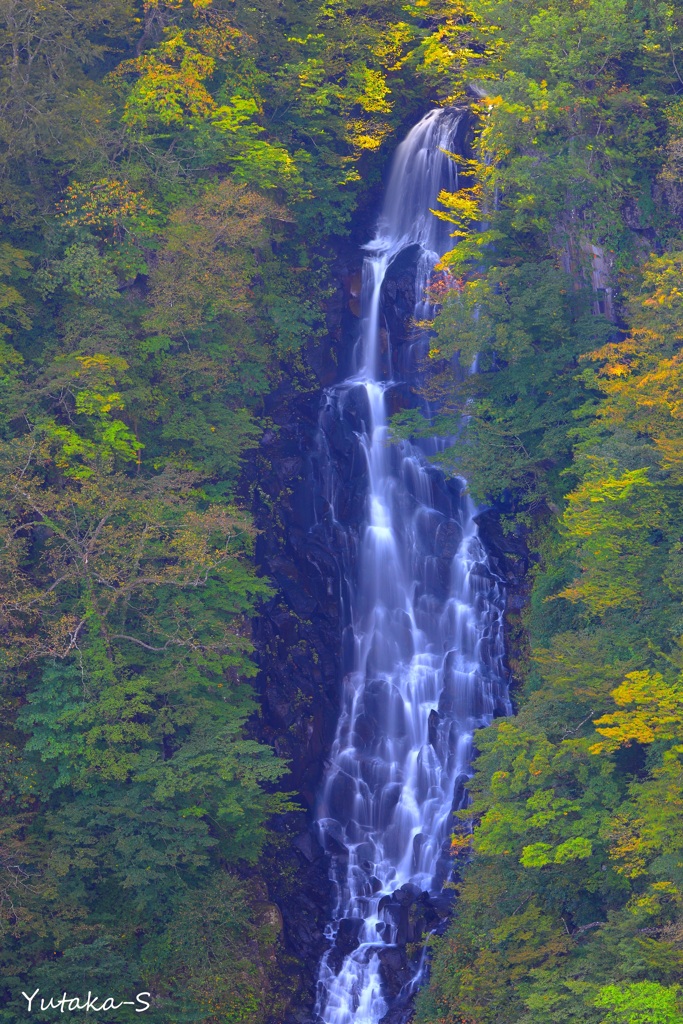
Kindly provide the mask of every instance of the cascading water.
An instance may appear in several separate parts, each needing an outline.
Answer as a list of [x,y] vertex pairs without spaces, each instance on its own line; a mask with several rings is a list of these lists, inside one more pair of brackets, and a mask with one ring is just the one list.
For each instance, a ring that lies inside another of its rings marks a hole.
[[357,423],[356,440],[367,467],[366,515],[359,533],[345,527],[332,465],[328,498],[333,526],[346,542],[347,650],[340,719],[319,806],[318,823],[325,846],[331,851],[336,903],[328,934],[333,944],[320,963],[316,1012],[324,1024],[379,1024],[392,1004],[407,996],[419,979],[419,964],[403,970],[402,992],[386,984],[388,954],[409,939],[404,906],[439,893],[450,870],[448,850],[454,801],[463,801],[474,729],[508,712],[502,642],[503,591],[489,568],[473,517],[476,511],[460,481],[448,481],[408,442],[390,443],[386,394],[393,388],[391,340],[382,322],[382,285],[397,256],[414,246],[416,319],[426,314],[424,293],[435,264],[450,245],[447,227],[431,213],[441,189],[457,189],[457,166],[444,150],[452,149],[464,112],[434,109],[423,118],[397,150],[375,239],[366,247],[361,302],[362,336],[357,350],[357,373],[328,393],[321,421],[322,435],[353,406]]

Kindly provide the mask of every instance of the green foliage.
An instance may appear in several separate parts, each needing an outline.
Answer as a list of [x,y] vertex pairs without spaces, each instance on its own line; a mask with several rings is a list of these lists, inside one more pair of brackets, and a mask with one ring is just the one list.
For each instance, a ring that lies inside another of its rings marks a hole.
[[596,998],[595,1005],[610,1011],[603,1019],[602,1024],[678,1024],[683,1018],[680,997],[680,990],[678,986],[666,987],[650,982],[641,982],[628,986],[622,990],[616,984],[603,987]]
[[[21,990],[121,991],[121,980],[153,993],[152,1021],[256,1024],[282,1018],[275,931],[262,923],[268,883],[258,858],[273,839],[269,821],[288,807],[284,762],[254,737],[254,665],[250,621],[272,589],[253,570],[254,528],[243,506],[241,477],[265,428],[264,399],[293,370],[306,373],[302,350],[323,331],[333,233],[342,233],[386,161],[386,139],[425,108],[424,75],[415,54],[431,31],[419,10],[407,13],[401,0],[364,3],[219,0],[74,0],[65,5],[28,0],[2,0],[0,98],[0,586],[3,725],[0,739],[0,960],[3,978],[0,1021],[16,1020]],[[111,1024],[134,1019],[133,1009],[109,1012]]]
[[[451,96],[476,87],[479,123],[464,193],[440,196],[440,216],[454,224],[457,246],[443,259],[425,391],[443,410],[436,431],[467,416],[457,444],[443,457],[532,549],[531,600],[523,616],[524,646],[513,654],[520,681],[517,718],[495,723],[477,735],[478,756],[468,817],[472,825],[471,860],[463,871],[454,923],[435,946],[431,984],[418,1000],[420,1024],[520,1024],[683,1020],[678,982],[683,961],[681,771],[681,530],[680,341],[682,334],[678,173],[681,129],[676,58],[683,28],[681,5],[614,3],[487,3],[446,4],[447,21],[422,48],[422,61],[438,63]],[[397,425],[402,432],[426,432],[430,426],[407,416]],[[470,366],[476,357],[475,373],[463,374],[452,361]]]
[[[274,932],[260,923],[266,891],[257,868],[273,816],[290,807],[281,791],[286,765],[252,736],[254,663],[249,621],[271,589],[253,570],[254,529],[239,500],[239,478],[264,429],[263,400],[324,323],[328,232],[344,230],[361,189],[379,176],[371,157],[411,107],[423,103],[402,64],[419,28],[404,22],[400,2],[347,11],[346,5],[266,3],[260,8],[221,0],[108,0],[61,5],[9,0],[2,5],[0,303],[1,465],[0,580],[3,729],[0,739],[0,847],[3,1001],[0,1020],[15,1021],[21,989],[120,990],[122,979],[154,992],[152,1020],[259,1023],[280,1010],[273,988]],[[124,1008],[109,1015],[111,1022],[133,1018]]]
[[424,390],[442,409],[435,425],[407,412],[395,424],[406,436],[435,430],[460,437],[441,461],[466,476],[476,498],[494,503],[507,529],[525,531],[536,557],[525,650],[513,653],[524,677],[519,716],[482,732],[471,809],[473,857],[460,886],[456,922],[435,948],[432,986],[421,997],[420,1020],[439,1024],[642,1024],[680,1020],[678,981],[683,963],[680,716],[683,567],[681,390],[683,117],[677,56],[683,37],[680,5],[630,1],[372,0],[359,6],[336,0],[163,0],[51,3],[3,0],[0,148],[0,492],[0,583],[3,728],[0,743],[0,913],[6,1022],[16,1020],[16,994],[27,986],[88,991],[127,978],[154,992],[153,1021],[256,1024],[283,1016],[271,981],[274,935],[260,920],[265,894],[258,867],[272,815],[284,809],[282,761],[251,736],[253,660],[249,621],[270,589],[253,570],[254,529],[240,502],[238,480],[264,428],[263,401],[322,329],[332,235],[346,232],[352,212],[379,178],[389,138],[437,96],[449,103],[477,95],[474,158],[463,162],[463,190],[439,196],[439,210],[458,242],[431,288],[439,305]]

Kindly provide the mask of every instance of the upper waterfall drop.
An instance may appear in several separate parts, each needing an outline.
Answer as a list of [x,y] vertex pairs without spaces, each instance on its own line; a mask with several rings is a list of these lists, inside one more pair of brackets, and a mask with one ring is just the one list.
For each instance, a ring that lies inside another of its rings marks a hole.
[[[473,517],[476,511],[460,481],[446,481],[413,444],[391,442],[386,398],[393,384],[391,341],[382,323],[382,288],[394,259],[414,247],[416,320],[425,315],[424,294],[436,262],[450,245],[448,227],[431,213],[440,190],[457,188],[457,166],[449,156],[465,113],[457,110],[429,111],[397,149],[375,238],[366,246],[361,301],[361,334],[356,373],[327,394],[321,422],[322,441],[333,420],[345,418],[351,401],[362,424],[356,431],[357,452],[366,466],[366,507],[360,532],[345,544],[357,555],[346,559],[348,651],[338,727],[319,804],[318,823],[324,843],[331,852],[336,901],[327,936],[334,942],[320,964],[316,1013],[321,1024],[380,1024],[389,1009],[410,994],[419,976],[419,964],[411,964],[402,947],[415,939],[416,921],[408,922],[408,907],[421,901],[421,931],[434,926],[430,905],[449,873],[449,833],[454,800],[462,801],[469,770],[473,730],[508,710],[502,634],[503,590],[489,568]],[[337,534],[345,528],[334,485],[329,484],[329,519]],[[400,970],[388,969],[398,955]]]
[[418,258],[416,272],[417,320],[424,314],[423,295],[434,266],[450,246],[448,225],[432,214],[441,190],[454,191],[458,186],[457,164],[449,155],[449,147],[464,116],[464,111],[436,109],[431,111],[412,129],[396,151],[375,236],[365,247],[369,254],[363,265],[363,290],[361,302],[363,321],[362,335],[363,351],[361,374],[373,379],[378,375],[379,304],[382,286],[388,268],[397,255],[412,246],[418,246]]

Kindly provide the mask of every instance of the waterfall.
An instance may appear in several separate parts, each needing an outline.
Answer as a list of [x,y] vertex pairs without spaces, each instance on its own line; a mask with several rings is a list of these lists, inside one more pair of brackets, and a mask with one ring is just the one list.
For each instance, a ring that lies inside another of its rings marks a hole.
[[320,964],[316,1013],[323,1024],[378,1024],[391,1008],[406,998],[419,980],[420,966],[399,950],[435,920],[429,909],[452,869],[448,852],[454,805],[463,806],[474,730],[508,711],[502,637],[503,589],[491,571],[474,522],[476,510],[460,480],[447,481],[416,446],[389,438],[387,398],[394,386],[391,342],[382,317],[383,283],[396,258],[411,249],[415,271],[416,320],[429,313],[424,294],[435,264],[451,243],[446,225],[431,214],[440,189],[457,189],[457,167],[444,151],[452,149],[466,114],[456,110],[432,110],[410,132],[396,152],[375,239],[366,246],[361,299],[361,334],[356,353],[356,373],[327,393],[321,423],[322,443],[338,421],[352,414],[357,425],[354,457],[364,459],[365,511],[360,530],[345,523],[333,465],[329,474],[329,518],[346,551],[347,625],[343,655],[346,665],[338,727],[319,803],[318,822],[322,840],[331,854],[336,900],[328,932],[332,945]]

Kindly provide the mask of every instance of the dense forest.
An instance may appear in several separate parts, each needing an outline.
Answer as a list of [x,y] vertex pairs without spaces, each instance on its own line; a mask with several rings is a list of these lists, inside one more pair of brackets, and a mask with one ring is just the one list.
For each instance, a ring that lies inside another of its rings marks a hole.
[[[284,380],[315,387],[306,353],[324,333],[336,249],[347,242],[353,213],[369,208],[397,140],[431,105],[470,107],[471,156],[459,158],[464,188],[441,196],[437,214],[452,226],[453,244],[431,289],[438,307],[421,388],[439,414],[428,422],[413,408],[395,417],[396,436],[459,432],[458,444],[438,457],[447,472],[461,474],[513,544],[526,547],[531,569],[506,624],[517,714],[478,733],[471,806],[460,814],[452,849],[458,865],[454,917],[446,934],[431,941],[431,976],[417,1002],[419,1024],[681,1024],[683,1013],[683,475],[683,6],[658,0],[374,0],[358,5],[327,0],[0,0],[0,355],[2,366],[0,457],[0,645],[2,664],[0,767],[0,1022],[24,1019],[27,993],[150,991],[148,1020],[166,1024],[281,1024],[291,1003],[282,944],[266,901],[279,856],[274,822],[300,805],[287,784],[288,763],[255,735],[257,662],[251,622],[277,586],[254,563],[254,452],[270,423],[265,400]],[[139,1018],[127,1007],[98,1014],[111,1024]]]
[[[152,992],[154,1021],[257,1022],[282,1011],[268,976],[276,934],[258,907],[264,890],[257,865],[272,818],[290,802],[272,787],[288,767],[244,728],[256,709],[250,619],[271,585],[255,572],[248,490],[239,477],[265,427],[263,396],[298,365],[300,345],[322,328],[332,234],[342,233],[360,192],[378,171],[357,169],[405,114],[387,101],[389,72],[406,107],[417,103],[416,70],[403,71],[403,58],[420,43],[418,29],[384,2],[352,15],[343,4],[245,3],[171,0],[10,1],[2,5],[1,157],[2,490],[2,840],[2,1020],[14,1022],[29,1010],[20,992],[118,995],[122,989]],[[100,1014],[109,1021],[138,1019],[134,1008]]]
[[[442,199],[461,242],[444,262],[453,277],[434,327],[432,389],[444,398],[444,416],[466,411],[469,442],[457,455],[478,498],[494,502],[510,535],[525,535],[531,552],[530,598],[520,616],[510,615],[510,654],[517,679],[518,715],[479,733],[473,800],[454,839],[454,850],[467,859],[452,927],[436,944],[431,985],[420,1001],[418,1021],[433,1024],[678,1022],[683,1020],[680,981],[683,964],[683,711],[681,681],[681,341],[683,324],[681,232],[683,108],[679,68],[683,10],[676,4],[475,2],[443,30],[455,62],[447,73],[477,92],[478,127],[470,188]],[[478,372],[457,383],[446,357],[456,349],[470,361],[478,352]]]

